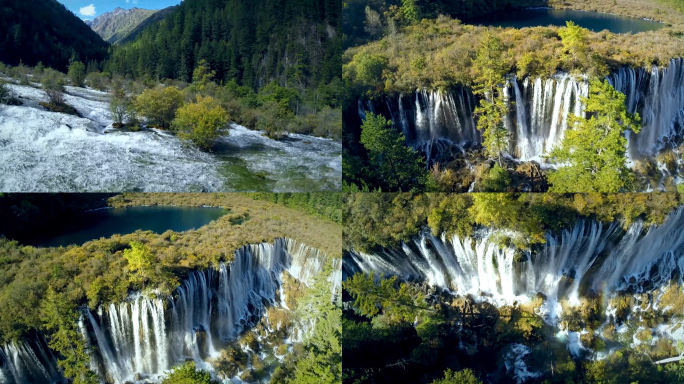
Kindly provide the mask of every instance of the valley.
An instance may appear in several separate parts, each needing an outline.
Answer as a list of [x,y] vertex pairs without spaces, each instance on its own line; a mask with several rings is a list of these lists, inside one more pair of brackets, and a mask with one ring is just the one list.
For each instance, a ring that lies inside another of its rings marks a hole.
[[[0,45],[0,139],[2,147],[0,189],[7,192],[240,192],[259,191],[282,192],[334,191],[341,190],[341,99],[344,92],[340,79],[337,22],[339,4],[315,0],[286,5],[270,0],[247,2],[240,0],[193,0],[156,11],[117,8],[94,19],[89,27],[57,0],[41,0],[41,12],[30,13],[23,2],[12,2],[0,21],[7,37]],[[285,11],[291,18],[274,17]],[[43,31],[34,31],[36,25],[47,26]],[[265,19],[274,20],[268,24],[255,25]]]

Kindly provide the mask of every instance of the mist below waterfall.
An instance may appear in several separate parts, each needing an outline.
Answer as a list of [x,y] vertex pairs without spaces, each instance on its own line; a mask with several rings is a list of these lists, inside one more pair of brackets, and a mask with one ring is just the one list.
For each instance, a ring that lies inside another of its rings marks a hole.
[[[138,377],[158,382],[163,374],[176,365],[189,360],[194,360],[199,368],[214,371],[208,360],[219,355],[221,348],[237,338],[242,332],[255,326],[265,314],[268,306],[278,306],[283,299],[281,275],[286,271],[297,280],[308,285],[330,260],[317,250],[288,239],[278,239],[275,243],[246,246],[237,251],[232,262],[219,264],[218,268],[190,272],[181,285],[171,296],[142,293],[131,294],[124,302],[99,307],[93,310],[84,307],[79,326],[88,346],[93,347],[91,355],[91,368],[99,374],[101,380],[116,383],[135,382]],[[56,364],[56,359],[41,336],[0,347],[0,384],[54,383],[62,379]],[[331,279],[331,295],[339,288],[341,281],[341,260],[332,260],[334,273]],[[290,338],[294,340],[301,339],[310,326],[305,324],[299,329],[293,329]]]

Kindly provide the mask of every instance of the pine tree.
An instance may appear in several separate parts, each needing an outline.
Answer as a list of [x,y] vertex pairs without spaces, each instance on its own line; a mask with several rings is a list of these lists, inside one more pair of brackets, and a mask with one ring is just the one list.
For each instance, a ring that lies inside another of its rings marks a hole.
[[135,116],[132,116],[132,102],[127,96],[123,87],[122,84],[118,82],[114,84],[110,101],[110,110],[115,128],[121,128],[126,120],[133,120]]
[[624,136],[626,129],[636,133],[640,132],[641,120],[639,115],[626,113],[625,95],[615,90],[607,81],[591,80],[589,98],[582,98],[588,118],[569,115],[569,127],[559,147],[555,148],[548,156],[562,166],[547,177],[551,185],[550,192],[566,193],[571,192],[581,193],[588,192],[613,193],[633,190],[633,176],[626,164],[626,156],[627,142]]
[[316,322],[312,333],[306,338],[305,345],[306,354],[296,362],[294,369],[294,376],[291,382],[295,384],[313,384],[317,383],[328,384],[340,383],[342,379],[342,346],[340,340],[342,333],[341,319],[342,315],[339,292],[332,292],[330,279],[333,275],[332,263],[330,261],[323,270],[314,278],[306,295],[298,304],[295,312],[296,316],[300,321],[309,322],[314,318]]
[[452,371],[448,368],[444,373],[445,377],[441,379],[437,379],[432,382],[432,384],[483,384],[475,375],[471,369],[465,369],[461,371]]
[[487,153],[490,158],[496,158],[501,165],[501,155],[508,149],[509,141],[509,134],[504,125],[504,120],[508,112],[508,107],[504,98],[503,89],[506,82],[505,77],[506,69],[502,55],[503,51],[502,44],[499,38],[487,32],[480,43],[473,66],[477,72],[475,78],[474,93],[481,96],[480,104],[474,111],[477,118],[477,128],[483,132],[484,144]]
[[562,40],[563,45],[566,51],[571,55],[573,64],[575,66],[578,60],[585,61],[586,59],[589,46],[588,37],[590,31],[577,25],[571,21],[566,21],[566,28],[561,28],[558,33]]
[[68,74],[72,84],[77,87],[84,87],[85,75],[86,75],[85,70],[85,65],[79,61],[75,61],[69,65],[69,72]]
[[404,136],[390,126],[390,122],[380,115],[368,112],[362,126],[361,142],[368,151],[370,160],[377,170],[378,178],[384,181],[390,191],[402,190],[406,191],[423,189],[425,183],[427,172],[424,165],[424,160],[413,149],[406,146]]
[[98,384],[97,374],[89,369],[90,365],[90,359],[85,342],[76,325],[79,317],[76,304],[66,297],[49,288],[42,304],[42,319],[45,329],[50,332],[49,341],[50,348],[58,352],[61,358],[58,362],[59,367],[64,370],[64,375],[72,380],[74,384]]
[[415,23],[420,20],[420,10],[417,4],[416,5],[416,0],[402,0],[401,12],[403,18],[407,23],[411,24]]
[[343,287],[355,300],[354,305],[362,315],[372,317],[382,314],[394,322],[413,322],[419,316],[429,310],[424,301],[424,296],[405,283],[397,284],[397,277],[385,278],[381,275],[377,280],[373,273],[366,275],[362,273],[358,273],[343,282]]

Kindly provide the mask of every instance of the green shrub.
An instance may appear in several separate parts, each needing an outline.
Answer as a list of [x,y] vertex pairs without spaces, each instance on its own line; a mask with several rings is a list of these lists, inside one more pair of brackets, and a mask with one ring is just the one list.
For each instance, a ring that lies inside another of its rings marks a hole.
[[31,69],[23,64],[21,64],[18,66],[13,68],[12,73],[13,77],[18,80],[19,80],[20,84],[24,85],[28,85],[29,83],[28,76],[31,71]]
[[162,381],[162,384],[218,384],[218,382],[211,379],[210,373],[205,371],[197,370],[194,362],[187,362],[177,367],[169,374],[167,378]]
[[134,103],[134,107],[138,114],[148,119],[148,124],[154,125],[161,128],[166,129],[170,128],[172,122],[175,116],[176,110],[184,105],[184,98],[182,92],[176,87],[161,88],[149,89],[142,92],[137,98]]
[[80,62],[73,62],[69,67],[68,71],[68,75],[73,85],[79,87],[84,87],[85,83],[86,73],[85,69],[86,69],[84,64]]
[[106,91],[109,80],[108,76],[99,72],[91,72],[86,76],[85,80],[85,84],[95,89],[102,91]]
[[121,128],[127,120],[132,126],[137,123],[132,101],[130,99],[126,94],[121,84],[116,84],[112,92],[112,96],[110,102],[110,110],[115,128]]
[[54,106],[65,104],[64,99],[65,86],[64,79],[55,72],[57,71],[51,71],[43,78],[42,83],[43,88],[48,98],[48,103]]
[[201,148],[209,148],[214,140],[226,132],[226,125],[229,120],[228,113],[216,103],[214,99],[208,96],[204,97],[198,95],[196,103],[187,104],[178,109],[176,117],[173,121],[172,125],[172,129],[177,132],[182,139],[186,139],[192,141]]
[[15,98],[12,91],[3,80],[0,80],[0,104],[15,105],[21,105],[21,102]]
[[482,181],[479,187],[479,192],[506,192],[510,186],[512,182],[511,176],[505,168],[500,167],[498,163],[495,163],[493,167],[489,171],[487,175]]
[[33,72],[34,76],[38,76],[42,75],[43,71],[44,71],[45,67],[42,62],[38,62],[36,66],[34,67]]
[[284,132],[287,128],[290,122],[290,116],[284,112],[278,102],[274,101],[269,101],[264,103],[257,113],[257,123],[256,125],[257,129],[265,131],[268,137],[276,139],[280,138],[284,136]]
[[480,384],[482,383],[471,369],[465,369],[461,371],[452,371],[448,368],[445,372],[445,377],[442,379],[438,379],[432,382],[432,384]]

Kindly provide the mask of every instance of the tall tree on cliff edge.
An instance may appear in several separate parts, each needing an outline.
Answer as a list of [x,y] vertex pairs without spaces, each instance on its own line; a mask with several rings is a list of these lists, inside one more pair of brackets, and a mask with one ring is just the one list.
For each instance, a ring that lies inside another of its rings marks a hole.
[[0,62],[12,65],[17,65],[21,62],[30,66],[34,66],[40,61],[46,66],[65,72],[71,61],[80,61],[86,63],[92,60],[100,61],[104,59],[107,53],[108,44],[103,40],[80,19],[55,0],[3,0],[0,9]]
[[114,48],[106,67],[108,71],[140,77],[148,76],[157,79],[171,78],[192,81],[193,70],[203,59],[216,74],[215,80],[227,82],[232,81],[258,89],[275,80],[282,86],[307,89],[330,83],[341,75],[341,36],[338,30],[338,22],[341,11],[341,2],[333,0],[185,0],[161,22],[150,25],[132,43]]
[[633,192],[634,177],[627,165],[627,140],[624,133],[628,130],[637,134],[641,128],[641,119],[639,115],[627,113],[625,103],[626,96],[612,87],[607,80],[592,79],[590,83],[589,96],[580,100],[586,105],[585,112],[588,117],[569,115],[569,127],[561,143],[548,156],[556,162],[563,165],[549,175],[549,181],[552,185],[549,191],[555,193],[575,192],[580,193],[593,192],[604,193]]

